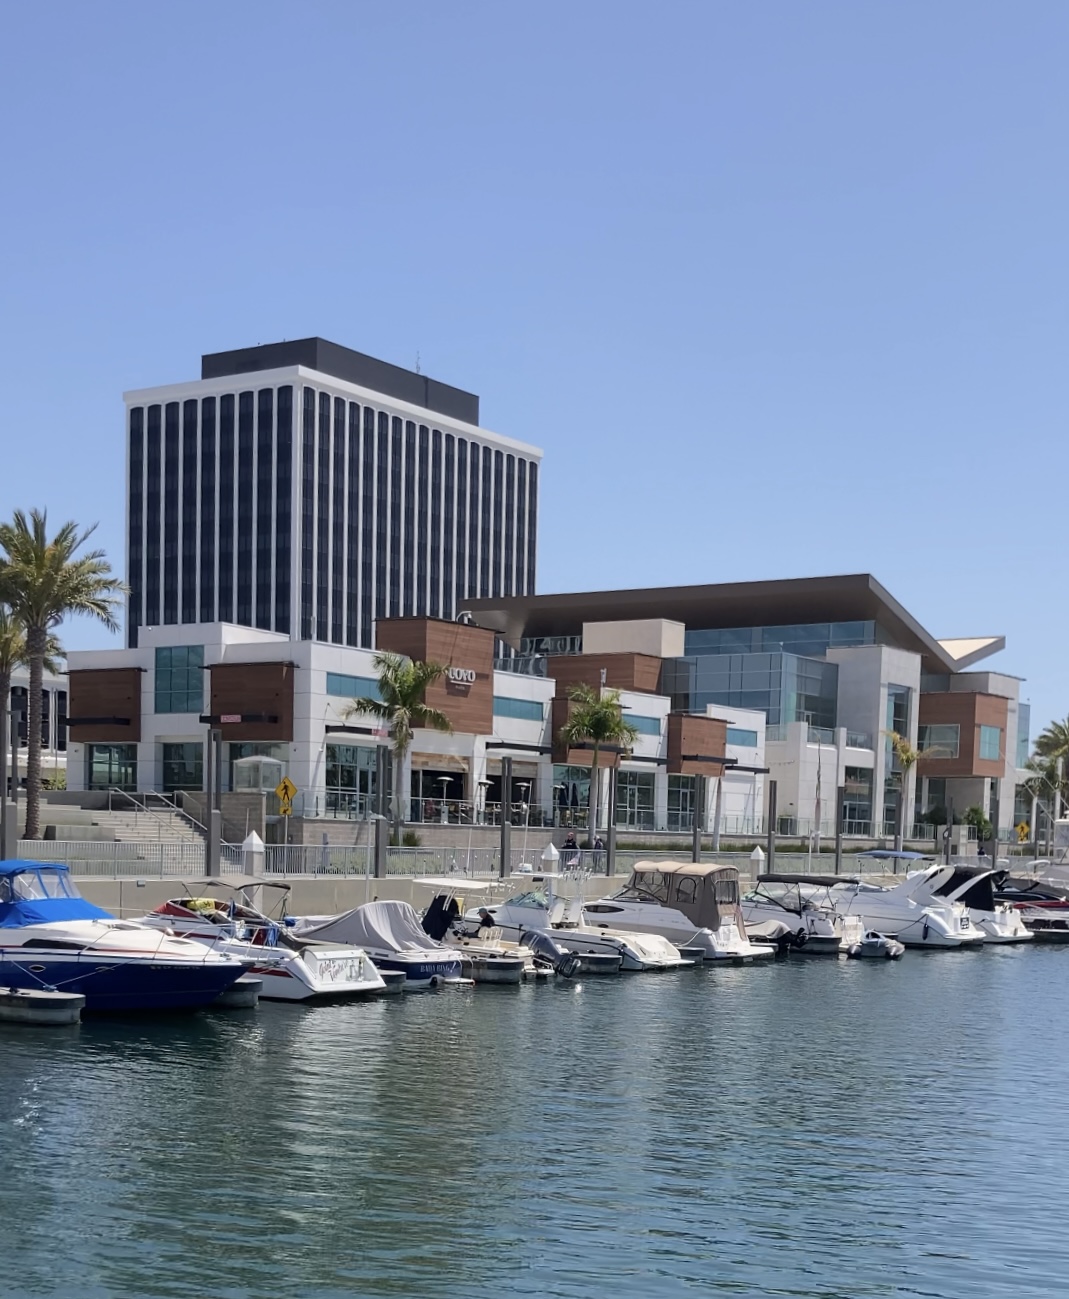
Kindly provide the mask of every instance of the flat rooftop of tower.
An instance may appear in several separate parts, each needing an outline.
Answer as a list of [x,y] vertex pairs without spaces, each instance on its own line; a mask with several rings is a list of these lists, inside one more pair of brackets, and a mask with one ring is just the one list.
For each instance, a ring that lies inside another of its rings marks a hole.
[[201,379],[212,379],[278,369],[298,365],[479,427],[479,396],[318,337],[312,337],[202,355]]

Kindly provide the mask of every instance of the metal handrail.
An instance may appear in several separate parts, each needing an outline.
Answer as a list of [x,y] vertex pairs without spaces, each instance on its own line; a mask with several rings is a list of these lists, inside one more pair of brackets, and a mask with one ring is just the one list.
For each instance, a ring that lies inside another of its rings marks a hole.
[[[113,795],[119,795],[129,801],[133,806],[135,813],[135,827],[138,823],[137,817],[140,813],[152,818],[161,831],[173,829],[164,818],[151,810],[143,801],[139,802],[137,797],[129,791],[116,787],[111,787],[107,790],[108,796],[108,811],[114,811],[112,804]],[[158,837],[162,840],[164,836],[161,832]]]

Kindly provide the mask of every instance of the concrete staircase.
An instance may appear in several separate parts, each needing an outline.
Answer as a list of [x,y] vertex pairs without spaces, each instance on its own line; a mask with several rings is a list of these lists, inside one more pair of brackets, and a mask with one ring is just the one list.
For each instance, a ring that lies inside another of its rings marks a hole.
[[152,843],[161,842],[203,844],[203,836],[184,817],[171,810],[154,808],[148,812],[131,808],[119,810],[93,810],[92,815],[93,825],[104,829],[116,840],[121,842]]

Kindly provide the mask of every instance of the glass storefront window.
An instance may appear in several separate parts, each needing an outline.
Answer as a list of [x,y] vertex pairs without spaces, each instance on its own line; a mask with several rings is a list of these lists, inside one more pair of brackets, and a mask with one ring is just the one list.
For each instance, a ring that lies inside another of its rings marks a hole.
[[654,826],[654,790],[655,778],[652,772],[619,771],[617,786],[617,810],[616,821],[618,826],[652,830]]
[[162,788],[164,792],[172,792],[184,790],[198,791],[203,788],[204,773],[203,760],[203,745],[198,742],[184,742],[182,743],[163,743],[162,748]]
[[589,801],[590,777],[590,768],[555,764],[553,768],[553,799],[560,825],[579,824],[585,825],[585,819]]
[[94,790],[120,789],[127,791],[137,791],[137,744],[92,744],[87,747],[87,789]]
[[[872,789],[873,771],[869,768],[846,767],[844,771],[844,798],[843,809],[844,833],[867,833],[872,814]],[[864,830],[858,830],[863,825]]]
[[376,745],[349,745],[328,743],[326,747],[326,801],[328,814],[361,818],[369,814],[376,787]]
[[693,827],[695,777],[686,775],[668,775],[668,796],[667,813],[669,830],[685,830]]

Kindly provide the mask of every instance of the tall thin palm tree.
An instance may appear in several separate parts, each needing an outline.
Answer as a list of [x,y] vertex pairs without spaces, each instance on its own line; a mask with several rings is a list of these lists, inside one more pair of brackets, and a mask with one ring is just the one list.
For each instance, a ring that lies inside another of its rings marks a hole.
[[923,756],[935,757],[942,755],[934,749],[924,751],[911,745],[907,737],[893,731],[886,732],[899,765],[901,778],[900,785],[900,798],[895,835],[895,851],[902,851],[905,836],[909,779],[912,769]]
[[18,509],[10,522],[0,524],[0,597],[9,606],[12,616],[24,628],[29,672],[28,741],[25,836],[31,840],[40,836],[40,815],[42,718],[42,678],[50,640],[55,628],[69,615],[89,615],[112,631],[119,630],[115,613],[125,587],[114,575],[102,549],[78,554],[96,528],[81,529],[73,520],[63,524],[52,538],[48,536],[47,511],[32,510],[29,515]]
[[592,743],[588,827],[588,846],[593,847],[597,833],[597,823],[600,800],[600,771],[598,761],[601,750],[606,746],[631,747],[638,736],[638,730],[624,719],[619,690],[594,688],[586,684],[578,684],[569,690],[569,699],[572,705],[568,718],[558,732],[560,740],[569,747],[587,743]]
[[400,783],[404,762],[412,742],[414,729],[422,728],[451,733],[453,725],[444,713],[427,705],[425,698],[427,688],[444,675],[447,669],[439,663],[412,660],[393,652],[380,651],[374,656],[373,663],[377,676],[379,698],[356,697],[343,713],[346,718],[361,714],[377,717],[387,724],[393,752],[393,787],[392,808],[395,834],[399,839],[403,810]]

